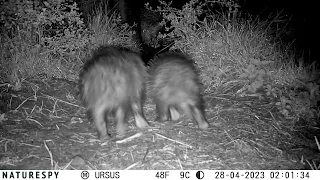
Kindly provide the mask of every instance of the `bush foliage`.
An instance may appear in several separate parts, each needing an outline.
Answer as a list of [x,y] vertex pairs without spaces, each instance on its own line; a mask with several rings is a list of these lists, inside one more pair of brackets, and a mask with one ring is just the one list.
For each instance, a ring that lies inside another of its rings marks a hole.
[[[291,125],[293,125],[302,118],[306,120],[313,126],[319,124],[319,109],[316,105],[319,100],[319,85],[314,81],[318,75],[316,68],[311,68],[301,64],[296,63],[297,56],[294,54],[289,45],[292,42],[285,43],[282,38],[288,21],[280,13],[263,20],[246,15],[241,13],[240,8],[234,1],[223,0],[215,2],[228,11],[218,13],[207,13],[203,16],[205,7],[213,7],[216,5],[211,2],[204,2],[193,0],[184,6],[182,10],[173,8],[168,4],[163,1],[157,11],[162,13],[165,20],[163,24],[170,22],[171,26],[166,28],[168,31],[174,29],[170,33],[159,35],[159,38],[164,38],[175,39],[175,45],[170,49],[178,49],[191,55],[195,60],[201,73],[201,78],[207,94],[230,94],[239,96],[250,95],[257,95],[261,100],[272,99],[276,108],[288,119]],[[278,27],[284,27],[280,30]]]
[[[1,1],[1,49],[1,53],[2,81],[7,81],[14,85],[18,85],[24,78],[33,77],[38,74],[44,74],[48,77],[60,77],[75,80],[79,69],[82,63],[82,59],[87,56],[88,52],[101,44],[123,43],[128,39],[130,40],[132,33],[130,27],[124,25],[120,25],[118,16],[108,17],[107,13],[97,10],[94,16],[89,17],[89,25],[85,25],[78,7],[76,3],[70,0],[25,1],[12,0],[8,1]],[[133,44],[131,40],[129,43]]]

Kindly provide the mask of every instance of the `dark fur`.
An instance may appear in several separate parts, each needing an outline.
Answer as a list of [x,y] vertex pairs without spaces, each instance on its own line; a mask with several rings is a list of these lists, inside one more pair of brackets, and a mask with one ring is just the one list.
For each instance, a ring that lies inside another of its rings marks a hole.
[[118,137],[122,137],[125,135],[127,128],[127,122],[130,115],[134,115],[136,124],[140,128],[145,128],[150,127],[145,119],[142,108],[142,97],[144,89],[144,84],[146,76],[146,70],[140,57],[133,52],[122,48],[110,46],[108,47],[104,46],[99,48],[93,52],[92,58],[86,62],[80,74],[80,84],[81,98],[89,113],[92,117],[98,131],[101,140],[110,138],[107,125],[107,117],[114,115],[117,121],[117,133]]
[[151,66],[150,73],[151,77],[150,78],[151,93],[155,102],[156,106],[157,115],[157,119],[162,121],[171,119],[174,120],[178,119],[177,112],[180,117],[179,111],[184,113],[197,122],[200,129],[207,129],[209,126],[204,114],[204,107],[203,100],[201,94],[202,89],[194,63],[191,59],[181,53],[169,52],[162,55],[153,62]]

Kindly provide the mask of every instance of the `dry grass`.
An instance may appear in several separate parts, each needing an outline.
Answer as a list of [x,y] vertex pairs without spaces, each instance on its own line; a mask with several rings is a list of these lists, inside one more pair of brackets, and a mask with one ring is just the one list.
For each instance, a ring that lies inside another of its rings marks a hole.
[[[147,119],[153,127],[146,131],[140,131],[134,126],[134,121],[130,120],[129,130],[126,139],[122,140],[101,142],[96,138],[96,134],[87,121],[82,107],[76,99],[76,92],[74,92],[74,84],[60,79],[50,81],[31,80],[23,82],[24,93],[19,93],[19,97],[15,97],[15,93],[10,92],[13,102],[18,101],[15,109],[1,116],[1,167],[7,169],[102,169],[194,169],[300,169],[305,166],[299,162],[299,157],[289,154],[287,150],[294,146],[297,140],[290,129],[282,125],[280,116],[270,102],[261,102],[258,97],[235,98],[231,96],[206,97],[206,111],[208,120],[212,127],[205,131],[199,130],[191,120],[184,117],[179,121],[162,123],[152,121],[155,117],[154,107],[149,98],[144,106]],[[111,125],[111,135],[115,134],[115,127]],[[52,89],[59,87],[59,92]],[[307,159],[311,164],[313,160]]]
[[111,15],[106,14],[111,12],[105,12],[104,13],[103,8],[97,8],[94,13],[93,15],[88,18],[89,29],[92,33],[91,37],[91,41],[92,47],[91,45],[90,49],[94,49],[101,45],[111,44],[118,45],[125,47],[127,47],[134,50],[139,51],[139,49],[138,45],[134,42],[133,35],[132,27],[131,27],[127,24],[122,24],[121,19],[119,13],[113,12]]

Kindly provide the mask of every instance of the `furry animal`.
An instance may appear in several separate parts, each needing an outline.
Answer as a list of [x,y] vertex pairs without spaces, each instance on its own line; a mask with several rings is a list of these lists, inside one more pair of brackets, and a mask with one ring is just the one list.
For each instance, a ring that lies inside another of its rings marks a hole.
[[135,53],[129,50],[123,48],[112,46],[102,46],[93,52],[92,57],[85,64],[80,74],[79,82],[80,86],[81,98],[87,109],[89,115],[92,116],[94,123],[97,129],[100,140],[110,139],[107,126],[108,122],[108,117],[114,115],[117,121],[117,137],[122,138],[126,134],[128,118],[133,115],[138,128],[148,128],[149,125],[145,118],[142,108],[143,100],[144,86],[147,74],[141,58]]
[[199,129],[208,129],[209,124],[205,117],[203,99],[201,93],[201,89],[202,89],[194,63],[191,59],[182,53],[172,52],[161,54],[152,64],[150,70],[150,82],[151,94],[156,105],[157,116],[157,120],[163,121],[168,120],[176,120],[180,118],[180,112],[182,112],[197,122]]

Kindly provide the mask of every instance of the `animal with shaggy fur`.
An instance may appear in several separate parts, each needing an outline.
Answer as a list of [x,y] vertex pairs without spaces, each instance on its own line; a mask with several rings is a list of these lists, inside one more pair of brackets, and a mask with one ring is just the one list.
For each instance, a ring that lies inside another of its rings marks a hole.
[[209,124],[205,117],[203,99],[201,93],[202,89],[196,68],[192,59],[181,53],[175,52],[169,52],[161,55],[152,63],[150,70],[150,84],[151,94],[156,105],[157,119],[161,121],[170,120],[177,120],[180,116],[180,112],[182,112],[197,122],[199,129],[208,129]]
[[129,50],[123,48],[111,46],[103,46],[94,51],[92,57],[85,64],[80,74],[80,86],[81,98],[96,127],[98,131],[99,137],[102,140],[111,138],[108,132],[108,116],[115,116],[117,123],[117,137],[121,138],[126,134],[128,118],[133,115],[138,128],[148,128],[149,125],[145,118],[142,107],[144,88],[146,77],[146,70],[140,56]]

